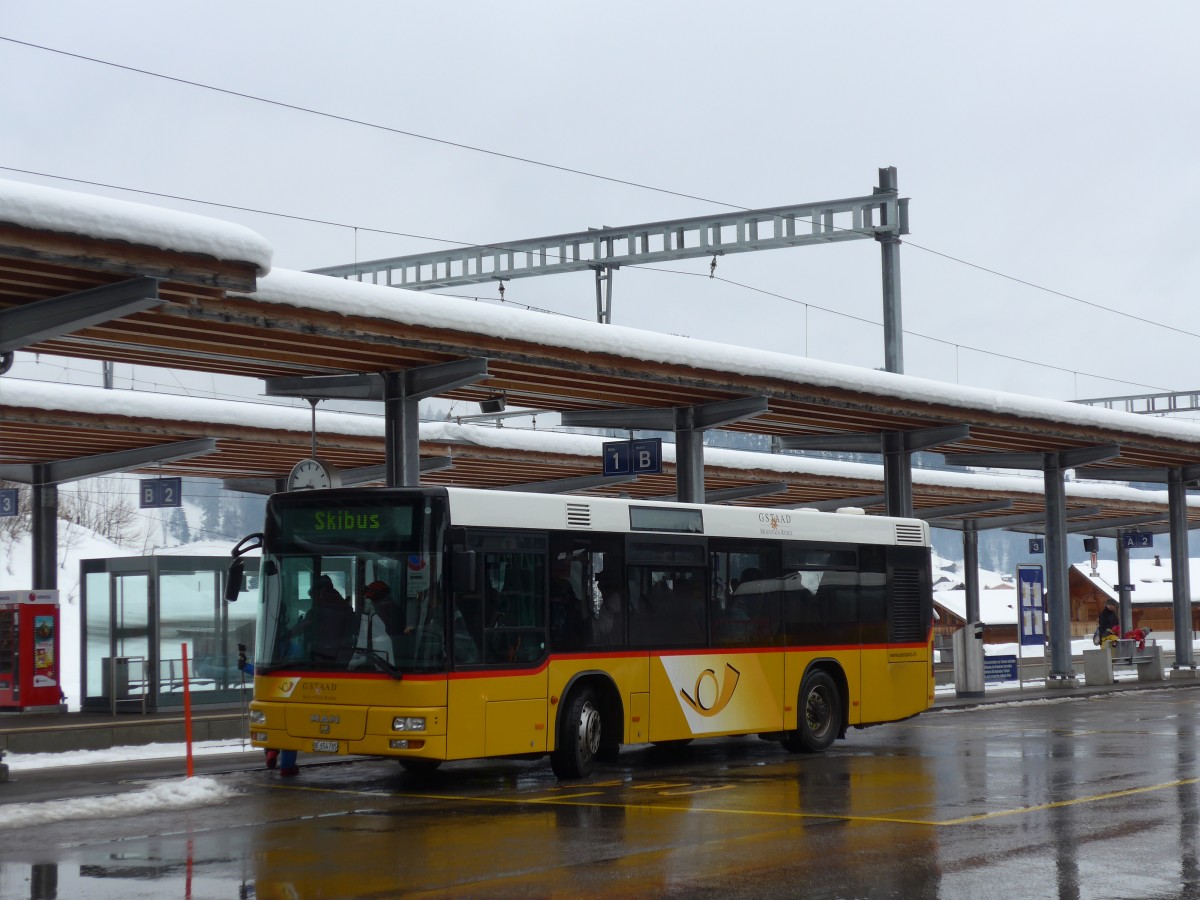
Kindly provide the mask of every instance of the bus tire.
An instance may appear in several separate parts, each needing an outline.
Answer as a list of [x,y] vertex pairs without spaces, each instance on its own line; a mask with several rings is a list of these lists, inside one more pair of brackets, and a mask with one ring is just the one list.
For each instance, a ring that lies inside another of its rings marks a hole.
[[797,730],[788,733],[782,742],[783,746],[791,752],[817,753],[828,749],[834,742],[840,731],[842,716],[842,698],[837,686],[831,676],[823,670],[815,669],[806,675],[799,692]]
[[591,773],[602,743],[602,719],[594,691],[590,688],[585,687],[573,693],[560,718],[557,745],[550,755],[552,768],[556,776],[561,779],[572,779],[588,777]]
[[422,758],[400,758],[398,761],[401,768],[407,773],[419,776],[430,775],[440,767],[443,760]]

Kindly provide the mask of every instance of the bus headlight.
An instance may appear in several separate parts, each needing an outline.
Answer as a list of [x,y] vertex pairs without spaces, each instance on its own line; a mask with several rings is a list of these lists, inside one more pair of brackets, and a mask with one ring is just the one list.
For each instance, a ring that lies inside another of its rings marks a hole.
[[426,726],[426,721],[424,717],[394,717],[392,724],[393,730],[400,731],[424,731]]
[[268,735],[264,732],[251,732],[251,738],[253,741],[264,742],[268,741]]
[[262,710],[251,709],[249,713],[249,722],[253,725],[265,725],[266,721],[266,713]]

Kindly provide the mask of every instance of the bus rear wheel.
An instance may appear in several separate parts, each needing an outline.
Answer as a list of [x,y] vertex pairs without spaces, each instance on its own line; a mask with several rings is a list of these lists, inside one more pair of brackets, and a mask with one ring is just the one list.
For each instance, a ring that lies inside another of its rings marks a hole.
[[833,744],[839,732],[842,715],[842,702],[840,693],[831,676],[823,670],[814,670],[805,677],[799,695],[797,730],[788,733],[782,742],[783,746],[791,752],[822,752]]
[[602,743],[602,719],[594,691],[588,687],[573,693],[560,719],[557,747],[550,755],[552,768],[556,776],[563,780],[587,777],[591,773]]

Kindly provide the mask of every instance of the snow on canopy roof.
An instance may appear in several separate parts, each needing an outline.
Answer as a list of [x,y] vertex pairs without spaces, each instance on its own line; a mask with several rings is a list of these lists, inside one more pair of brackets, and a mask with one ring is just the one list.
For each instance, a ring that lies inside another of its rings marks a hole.
[[266,239],[246,227],[215,219],[157,207],[26,183],[0,180],[0,221],[25,228],[114,240],[171,251],[203,254],[220,260],[253,263],[261,276],[270,270],[273,249]]
[[1069,402],[944,383],[933,380],[799,357],[779,352],[738,346],[490,305],[475,301],[277,268],[260,281],[253,300],[348,315],[364,316],[405,324],[447,329],[563,348],[689,367],[716,373],[725,372],[856,392],[870,392],[912,401],[1127,432],[1163,438],[1200,441],[1200,426]]
[[[1129,595],[1133,605],[1173,603],[1172,562],[1168,555],[1161,559],[1161,565],[1156,565],[1153,558],[1133,558],[1129,559],[1130,583],[1134,585],[1134,591]],[[1092,565],[1088,563],[1075,564],[1073,568],[1107,596],[1117,599],[1118,565],[1116,560],[1099,559],[1096,564],[1097,576],[1092,576]],[[1200,581],[1200,559],[1191,558],[1189,562],[1189,583],[1192,588],[1192,601],[1197,602],[1196,591]]]
[[[221,400],[6,378],[1,382],[0,403],[17,407],[176,421],[200,422],[309,433],[312,424],[310,409],[246,401]],[[590,435],[531,430],[512,427],[498,428],[425,421],[420,426],[420,440],[532,452],[552,452],[580,456],[599,456],[606,438]],[[704,452],[706,465],[725,468],[883,481],[881,465],[708,447]],[[991,490],[1041,495],[1041,478],[917,469],[912,470],[914,484],[960,489]],[[1077,499],[1143,502],[1167,505],[1167,491],[1141,490],[1114,482],[1067,482],[1067,496]],[[374,415],[317,410],[317,431],[348,436],[384,437],[384,418]],[[664,462],[675,462],[675,445],[663,443]],[[1200,506],[1200,497],[1188,497],[1189,506]]]

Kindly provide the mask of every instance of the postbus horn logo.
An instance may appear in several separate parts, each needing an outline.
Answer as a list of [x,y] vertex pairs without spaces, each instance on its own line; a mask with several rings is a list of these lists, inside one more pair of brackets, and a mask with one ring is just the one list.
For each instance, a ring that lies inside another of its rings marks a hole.
[[[712,668],[705,669],[697,678],[694,690],[695,699],[687,693],[685,689],[680,688],[680,694],[684,701],[698,714],[705,717],[711,717],[717,715],[729,704],[737,685],[741,673],[727,662],[724,683],[719,683],[716,674]],[[712,680],[715,690],[716,700],[710,705],[705,705],[702,698],[701,687],[706,678]]]

